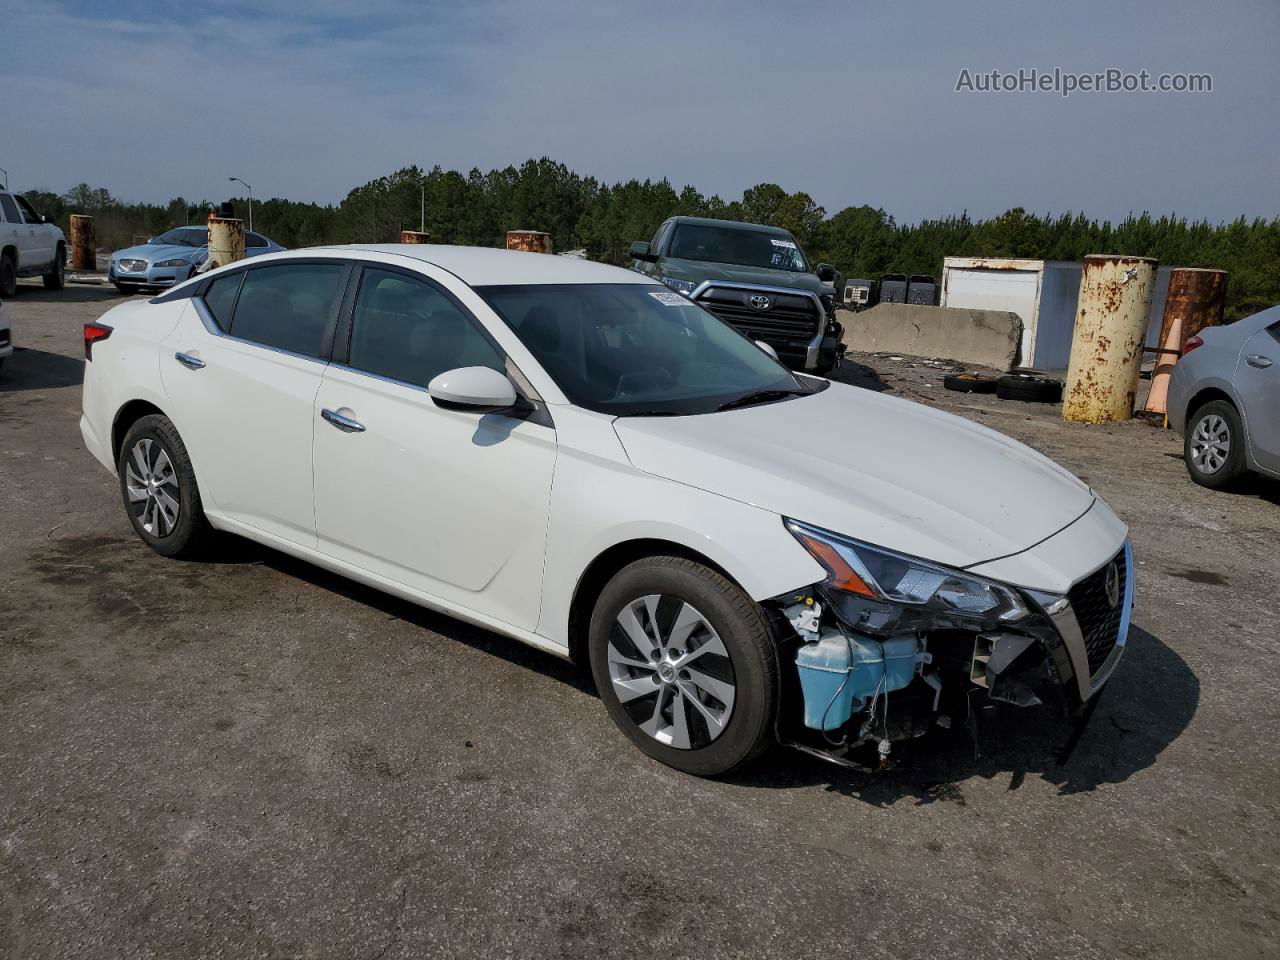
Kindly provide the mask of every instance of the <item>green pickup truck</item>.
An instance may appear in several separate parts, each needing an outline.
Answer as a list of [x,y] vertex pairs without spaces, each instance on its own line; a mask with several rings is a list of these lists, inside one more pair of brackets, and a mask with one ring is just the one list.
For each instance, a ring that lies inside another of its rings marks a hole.
[[630,249],[634,269],[660,281],[706,308],[750,338],[768,344],[783,362],[796,369],[826,374],[838,364],[843,353],[841,324],[834,318],[836,270],[826,263],[811,266],[792,234],[781,228],[730,221],[680,216],[663,221],[650,242],[634,242]]

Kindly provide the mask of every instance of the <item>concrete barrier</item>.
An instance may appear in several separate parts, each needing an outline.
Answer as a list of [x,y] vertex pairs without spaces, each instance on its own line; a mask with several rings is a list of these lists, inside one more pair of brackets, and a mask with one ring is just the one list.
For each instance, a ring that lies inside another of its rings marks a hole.
[[1018,363],[1018,348],[1022,333],[1022,321],[1014,312],[890,303],[881,303],[865,311],[857,312],[838,310],[839,319],[844,326],[843,340],[850,351],[892,353],[931,358],[943,358],[1008,371]]

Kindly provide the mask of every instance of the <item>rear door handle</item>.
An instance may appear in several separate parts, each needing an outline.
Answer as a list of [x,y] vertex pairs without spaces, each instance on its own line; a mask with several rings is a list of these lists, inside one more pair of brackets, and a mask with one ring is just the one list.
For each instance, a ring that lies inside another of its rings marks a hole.
[[1269,358],[1260,354],[1254,354],[1246,356],[1246,362],[1251,366],[1258,368],[1267,368],[1272,366],[1273,361]]
[[174,357],[178,362],[191,369],[201,369],[206,366],[205,362],[195,356],[181,352],[177,352]]
[[345,432],[364,432],[366,428],[363,424],[334,410],[328,409],[322,409],[321,414],[324,419]]

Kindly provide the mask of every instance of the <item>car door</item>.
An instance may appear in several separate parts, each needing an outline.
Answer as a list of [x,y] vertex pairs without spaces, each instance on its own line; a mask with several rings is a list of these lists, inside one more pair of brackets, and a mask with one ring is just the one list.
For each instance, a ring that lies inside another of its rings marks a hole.
[[24,262],[24,266],[45,266],[51,263],[54,257],[53,232],[48,225],[43,224],[40,217],[25,199],[19,195],[14,195],[14,199],[19,207],[25,225],[27,258]]
[[[524,629],[533,630],[539,612],[547,514],[556,449],[555,431],[539,400],[533,416],[476,413],[438,407],[425,388],[438,373],[464,366],[486,366],[508,373],[516,383],[526,383],[475,317],[450,293],[445,272],[424,268],[429,275],[366,263],[315,404],[315,499],[320,551],[414,590]],[[527,385],[522,393],[537,401]]]
[[0,239],[17,250],[17,269],[22,272],[34,265],[33,253],[34,241],[31,235],[31,229],[24,220],[13,195],[6,193],[0,193],[0,211],[3,215],[3,221],[0,225]]
[[279,261],[208,277],[166,341],[159,361],[172,417],[192,457],[201,492],[216,512],[277,538],[314,549],[316,543],[311,460],[314,404],[331,346],[340,302],[352,267],[347,260],[317,258]]
[[1235,386],[1242,405],[1253,459],[1262,469],[1280,474],[1280,370],[1280,323],[1275,323],[1254,334],[1245,344],[1238,361],[1235,376]]

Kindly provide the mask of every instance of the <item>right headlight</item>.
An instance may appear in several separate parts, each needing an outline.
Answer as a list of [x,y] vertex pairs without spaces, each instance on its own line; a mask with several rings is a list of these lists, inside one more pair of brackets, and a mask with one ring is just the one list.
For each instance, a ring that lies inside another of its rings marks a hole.
[[829,574],[824,584],[842,618],[852,626],[877,631],[928,625],[929,621],[939,621],[938,626],[952,620],[993,625],[1015,623],[1032,612],[1018,592],[1004,584],[862,542],[794,520],[786,520],[786,527]]

